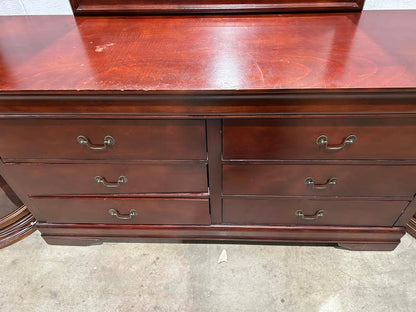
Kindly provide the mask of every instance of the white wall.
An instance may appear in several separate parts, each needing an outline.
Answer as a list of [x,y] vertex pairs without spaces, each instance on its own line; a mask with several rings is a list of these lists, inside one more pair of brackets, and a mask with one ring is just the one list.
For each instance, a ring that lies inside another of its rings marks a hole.
[[29,14],[31,15],[54,14],[73,14],[68,0],[0,0],[0,15],[25,15]]
[[[22,15],[29,14],[33,15],[40,14],[72,14],[72,12],[69,4],[69,0],[0,0],[0,15]],[[375,9],[416,9],[416,0],[366,0],[365,8],[370,10]]]
[[416,1],[414,0],[366,0],[364,9],[368,10],[383,9],[416,9]]

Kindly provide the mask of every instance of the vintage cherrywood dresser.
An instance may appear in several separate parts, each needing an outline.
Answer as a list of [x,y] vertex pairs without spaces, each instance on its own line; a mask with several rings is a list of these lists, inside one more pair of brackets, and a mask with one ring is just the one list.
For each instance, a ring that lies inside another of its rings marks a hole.
[[0,135],[1,175],[38,220],[38,227],[47,242],[53,244],[91,244],[103,241],[128,241],[144,239],[331,243],[354,250],[392,250],[399,242],[407,223],[416,210],[416,22],[416,11],[373,11],[361,13],[293,14],[288,15],[91,17],[52,16],[0,17]]

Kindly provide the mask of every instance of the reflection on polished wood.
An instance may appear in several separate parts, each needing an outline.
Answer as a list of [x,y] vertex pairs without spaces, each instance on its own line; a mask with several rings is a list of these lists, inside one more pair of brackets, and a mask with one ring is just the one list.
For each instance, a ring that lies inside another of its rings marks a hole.
[[[411,88],[416,85],[415,58],[416,43],[411,26],[416,16],[415,11],[397,12],[366,11],[362,13],[316,15],[312,14],[279,16],[273,15],[206,17],[83,17],[75,18],[71,16],[53,17],[32,16],[26,17],[1,17],[0,22],[1,33],[0,43],[3,66],[9,70],[0,73],[0,88],[9,91],[29,90],[34,91],[75,90],[93,92],[112,90],[121,93],[128,91],[146,93],[157,90],[222,92],[242,89],[248,91],[275,90],[338,89]],[[37,38],[36,42],[27,44],[26,38]],[[383,36],[377,35],[380,27],[384,29]]]

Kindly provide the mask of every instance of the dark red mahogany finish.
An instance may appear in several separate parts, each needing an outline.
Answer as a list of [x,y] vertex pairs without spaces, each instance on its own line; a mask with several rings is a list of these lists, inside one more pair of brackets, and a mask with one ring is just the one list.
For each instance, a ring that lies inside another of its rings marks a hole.
[[[416,11],[374,11],[365,13],[191,17],[90,17],[52,16],[0,17],[0,136],[1,175],[39,220],[38,227],[46,241],[52,244],[91,244],[103,241],[127,241],[159,239],[178,240],[212,240],[333,243],[346,248],[360,250],[391,250],[398,244],[408,222],[416,211],[415,193],[416,139]],[[77,142],[78,135],[86,135],[92,147],[105,148],[94,150]],[[327,148],[344,148],[329,151],[317,144],[317,137],[327,135]],[[96,175],[104,176],[110,187],[94,181]],[[105,136],[112,136],[116,142],[111,147],[104,144]],[[349,135],[356,135],[356,142],[342,146]],[[116,180],[124,174],[128,183],[118,185]],[[325,184],[333,177],[339,178],[336,185]],[[313,178],[314,185],[304,183],[307,177]]]
[[27,236],[36,230],[35,225],[36,221],[32,214],[28,210],[5,181],[1,175],[0,178],[0,249],[14,243]]
[[192,1],[186,0],[159,0],[157,1],[151,0],[70,0],[74,14],[77,15],[142,14],[175,14],[180,13],[185,14],[206,13],[210,14],[215,13],[236,13],[259,12],[285,12],[338,11],[358,11],[362,10],[364,4],[364,0],[253,0],[249,1],[245,0],[196,0]]
[[408,223],[406,227],[408,233],[409,233],[414,237],[416,238],[416,215],[411,218],[411,219]]
[[[157,91],[176,94],[179,98],[160,100],[161,92],[157,93],[159,101],[149,103],[149,97],[145,97],[138,103],[126,97],[90,101],[88,106],[82,101],[83,113],[107,110],[108,106],[124,113],[145,112],[188,115],[202,112],[215,114],[250,111],[256,113],[273,112],[273,106],[282,101],[288,112],[303,112],[319,108],[315,113],[346,111],[368,104],[367,111],[374,111],[388,103],[395,109],[384,108],[388,111],[401,111],[408,102],[413,103],[408,94],[401,94],[404,100],[374,102],[368,100],[368,94],[393,93],[399,88],[414,88],[416,84],[416,63],[413,52],[416,44],[412,33],[415,15],[413,11],[369,11],[364,13],[234,16],[210,17],[100,17],[40,16],[2,17],[0,21],[1,70],[0,86],[3,91],[45,91],[52,95],[59,91],[74,95],[101,94],[106,91],[121,95],[141,93],[151,97]],[[257,100],[255,106],[240,97],[253,93],[264,96],[265,90],[282,97],[281,101]],[[202,101],[189,97],[200,95],[234,94],[237,89],[240,96],[227,105],[217,98],[206,98]],[[69,106],[63,97],[58,101],[37,103],[46,111]],[[368,91],[357,104],[355,100],[357,89]],[[314,92],[313,98],[309,96],[293,99],[293,94],[303,93]],[[349,96],[336,101],[330,92],[336,92],[339,98],[344,90]],[[186,93],[187,101],[181,99]],[[330,95],[330,100],[323,100]]]

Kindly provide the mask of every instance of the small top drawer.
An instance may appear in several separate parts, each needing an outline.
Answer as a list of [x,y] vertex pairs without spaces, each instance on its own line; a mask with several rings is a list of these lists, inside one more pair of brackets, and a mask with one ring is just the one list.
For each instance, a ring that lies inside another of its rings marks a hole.
[[7,119],[0,121],[0,156],[3,160],[14,159],[79,159],[94,160],[107,159],[111,160],[120,159],[159,160],[206,159],[205,124],[204,120],[102,120],[68,119],[63,120],[55,119]]
[[323,118],[273,119],[225,120],[223,129],[224,137],[223,154],[224,159],[321,159],[329,160],[334,159],[416,159],[416,118],[383,118]]

